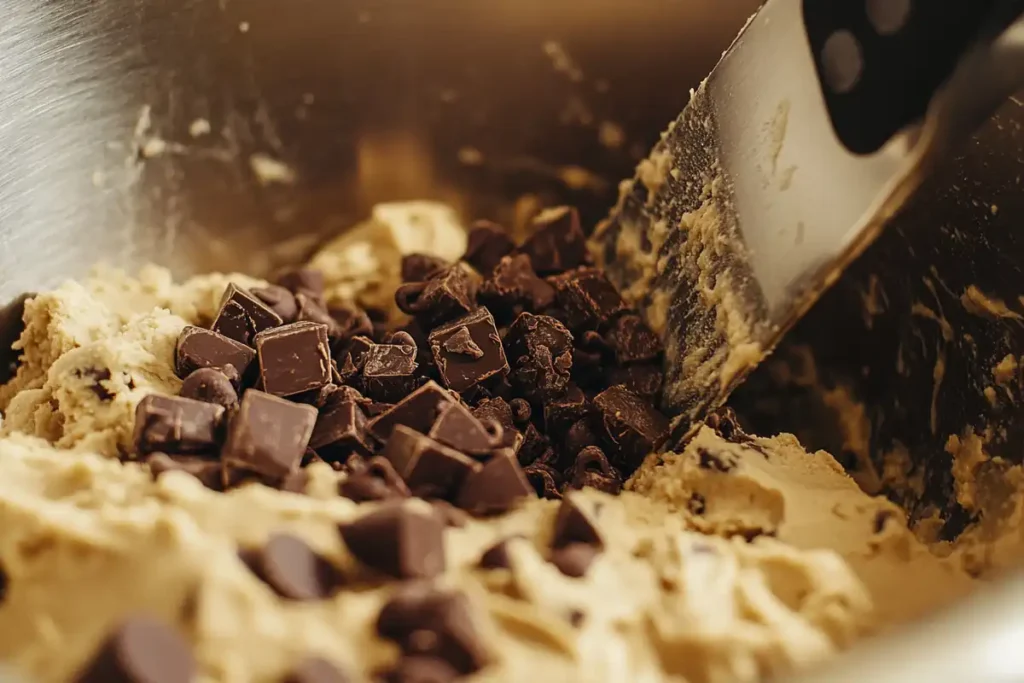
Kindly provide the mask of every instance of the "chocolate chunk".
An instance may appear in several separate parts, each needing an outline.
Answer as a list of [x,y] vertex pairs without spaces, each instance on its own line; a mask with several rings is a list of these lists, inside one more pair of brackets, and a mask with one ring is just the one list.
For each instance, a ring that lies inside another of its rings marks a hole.
[[614,495],[621,492],[623,481],[622,474],[612,467],[603,451],[598,446],[589,446],[579,451],[572,469],[569,485],[572,489],[593,488]]
[[480,220],[474,223],[468,235],[466,251],[462,259],[474,267],[477,271],[486,276],[494,269],[502,258],[513,251],[515,247],[515,243],[505,229],[500,225],[487,221]]
[[205,486],[213,490],[222,490],[221,464],[216,460],[194,456],[172,456],[158,452],[150,455],[146,462],[154,479],[156,479],[165,472],[178,471],[191,475],[197,479]]
[[512,368],[511,379],[514,388],[532,401],[540,403],[546,399],[550,400],[566,391],[569,383],[572,364],[572,335],[560,321],[548,316],[522,313],[507,331],[504,342]]
[[401,263],[401,278],[403,283],[423,282],[451,266],[447,260],[428,254],[414,253],[403,256]]
[[561,499],[562,495],[559,489],[558,483],[559,479],[557,471],[547,464],[535,462],[524,469],[524,474],[538,496],[545,499],[556,500]]
[[737,463],[734,457],[727,453],[717,454],[705,448],[697,448],[698,462],[698,466],[703,469],[710,470],[722,473],[728,473],[736,467]]
[[556,515],[552,544],[552,548],[561,548],[575,543],[579,543],[592,545],[600,549],[604,547],[604,542],[595,522],[589,512],[585,510],[581,499],[578,494],[568,494],[564,497]]
[[391,408],[370,421],[368,425],[369,432],[381,442],[386,442],[395,426],[400,424],[422,433],[428,432],[440,413],[457,399],[432,380],[428,382],[401,400]]
[[722,407],[717,410],[706,418],[705,423],[724,439],[734,443],[751,443],[753,440],[742,428],[735,412],[731,407]]
[[582,268],[578,270],[568,272],[552,279],[557,295],[557,301],[566,314],[566,321],[569,327],[574,330],[594,329],[609,324],[618,315],[629,309],[614,286],[601,271],[594,268]]
[[512,418],[516,425],[521,426],[530,421],[532,414],[532,408],[527,400],[516,398],[509,402],[509,407],[511,408]]
[[706,510],[706,500],[704,496],[696,492],[692,493],[687,503],[687,507],[690,512],[695,515],[703,515]]
[[400,658],[393,669],[383,673],[381,677],[385,683],[451,683],[459,677],[459,672],[444,660],[434,657],[413,656]]
[[529,465],[541,458],[550,448],[550,439],[539,431],[533,423],[528,424],[524,433],[523,441],[517,452],[518,461],[523,465]]
[[352,680],[332,663],[320,657],[310,656],[302,660],[284,679],[284,683],[348,683]]
[[591,406],[584,393],[576,385],[570,384],[563,395],[546,401],[544,405],[544,424],[547,431],[552,434],[563,434],[575,423],[586,416],[591,411]]
[[359,561],[378,572],[402,579],[421,578],[431,578],[442,573],[445,568],[444,525],[432,511],[424,511],[412,506],[393,502],[350,523],[339,525],[339,531],[349,550]]
[[534,492],[514,455],[505,452],[494,455],[480,470],[469,475],[463,483],[454,503],[474,515],[487,515],[504,513],[511,509],[523,498],[533,497]]
[[[295,402],[302,403],[313,406],[319,409],[323,409],[329,405],[340,403],[344,400],[339,394],[342,388],[357,392],[354,388],[346,386],[340,386],[332,382],[311,390],[290,396],[289,399]],[[359,395],[359,400],[366,400],[360,394]]]
[[311,268],[294,268],[282,272],[276,279],[276,284],[295,294],[303,293],[319,301],[323,299],[325,284],[325,280],[321,271]]
[[366,417],[361,407],[353,401],[329,402],[319,413],[309,444],[326,462],[343,462],[353,454],[367,456],[373,452],[373,444],[366,430]]
[[436,657],[447,662],[462,674],[469,674],[486,666],[493,659],[478,632],[469,601],[463,593],[449,590],[439,590],[423,584],[412,584],[400,590],[382,608],[376,623],[377,633],[382,637],[396,642],[405,654]]
[[418,379],[416,375],[417,364],[415,347],[384,344],[375,344],[366,353],[362,371],[363,387],[366,395],[378,401],[390,403],[395,403],[409,395],[416,387]]
[[[209,368],[200,368],[191,373],[184,381],[179,393],[182,397],[222,406],[227,409],[233,408],[238,403],[238,395],[231,381],[219,369]],[[233,365],[228,367],[233,369]]]
[[653,361],[658,359],[663,350],[661,342],[638,314],[627,314],[616,319],[608,335],[608,342],[615,354],[616,362],[623,365],[643,361]]
[[494,434],[502,428],[495,422],[489,421],[491,430],[472,413],[467,407],[460,403],[453,403],[441,412],[428,434],[432,438],[460,452],[477,456],[487,455],[499,445],[502,434]]
[[240,557],[253,572],[283,598],[304,601],[322,599],[330,595],[339,583],[340,577],[336,569],[326,560],[313,551],[303,540],[290,534],[279,533],[271,536],[262,548],[241,552]]
[[425,498],[448,498],[456,492],[467,476],[482,469],[479,463],[465,455],[405,426],[398,425],[393,430],[383,453],[406,483],[413,494]]
[[[407,499],[411,494],[408,488],[389,461],[381,456],[375,456],[361,469],[353,468],[345,478],[338,484],[338,491],[340,495],[356,502],[363,502]],[[351,463],[357,462],[358,455],[347,462]]]
[[446,527],[460,528],[464,528],[470,519],[469,515],[447,501],[446,500],[431,500],[430,502],[436,514]]
[[588,417],[580,420],[573,424],[568,430],[563,440],[564,450],[573,460],[580,451],[589,446],[595,446],[599,445],[601,441],[598,430],[594,427],[592,418]]
[[405,284],[399,287],[395,294],[395,301],[401,311],[413,316],[428,328],[465,315],[475,308],[472,291],[473,287],[469,273],[460,265],[456,264],[434,274],[428,279],[422,282]]
[[345,332],[334,318],[328,313],[319,300],[304,291],[300,291],[294,295],[298,308],[296,320],[326,325],[329,342],[333,347],[342,342]]
[[102,644],[93,659],[72,680],[76,683],[191,683],[197,675],[196,665],[188,642],[176,631],[167,625],[149,616],[139,615],[130,617],[121,622]]
[[[461,392],[507,372],[509,368],[493,317],[486,308],[481,308],[465,316],[433,330],[429,336],[431,350],[443,382],[452,390]],[[449,344],[453,337],[463,339],[462,343]],[[467,344],[466,336],[472,345]]]
[[554,287],[537,275],[532,266],[529,257],[524,254],[503,257],[494,269],[490,277],[483,283],[479,294],[481,301],[503,313],[503,319],[510,319],[513,315],[523,311],[539,312],[549,307],[555,301],[556,295]]
[[[284,322],[281,317],[248,291],[232,283],[227,288],[223,296],[218,314],[212,326],[212,330],[238,342],[251,346],[254,338],[260,332],[280,325]],[[245,375],[240,367],[239,372]]]
[[509,544],[513,537],[500,540],[483,552],[477,565],[483,569],[511,569],[511,562],[509,554]]
[[509,403],[500,397],[483,399],[471,412],[482,422],[492,421],[501,427],[503,435],[499,446],[511,448],[513,451],[518,450],[522,441],[522,434],[515,428],[512,411]]
[[213,331],[193,326],[186,326],[179,336],[176,349],[176,373],[181,378],[185,378],[197,369],[214,367],[233,366],[241,376],[245,375],[256,355],[254,350],[246,345]]
[[519,250],[530,256],[534,269],[539,273],[547,275],[556,273],[583,265],[586,259],[586,244],[585,237],[581,229],[579,215],[575,208],[563,206],[546,210],[537,215],[533,221],[534,232]]
[[215,453],[220,440],[221,425],[226,411],[221,406],[181,397],[173,397],[151,394],[142,399],[137,406],[135,414],[134,443],[138,454],[143,455],[158,451],[173,454]]
[[375,344],[369,336],[358,335],[352,338],[349,343],[347,348],[347,352],[356,368],[362,370],[365,363],[366,355]]
[[297,469],[304,454],[317,418],[317,411],[310,406],[294,403],[251,388],[244,394],[237,413],[232,419],[221,455],[226,464],[273,478],[280,478]]
[[552,551],[550,560],[562,574],[572,578],[579,578],[583,577],[600,552],[598,548],[590,544],[578,543],[572,543],[566,546],[558,548]]
[[268,285],[267,287],[255,288],[250,291],[268,307],[281,317],[282,321],[287,324],[295,321],[298,313],[298,306],[294,294],[287,289],[276,285]]
[[[337,344],[348,344],[353,338],[363,335],[368,343],[372,343],[370,339],[374,331],[373,324],[366,312],[356,307],[343,305],[329,308],[328,313],[332,319],[336,322],[338,330]],[[334,350],[339,351],[343,349],[335,345]]]
[[613,367],[608,374],[608,380],[611,385],[621,384],[635,394],[649,401],[654,401],[661,396],[664,376],[660,366],[645,364],[632,365],[625,367]]
[[644,457],[661,445],[669,431],[669,420],[647,402],[621,385],[615,385],[595,397],[594,403],[601,415],[603,426],[607,437],[617,450],[609,455],[613,461],[622,466],[625,471],[632,473],[642,461]]

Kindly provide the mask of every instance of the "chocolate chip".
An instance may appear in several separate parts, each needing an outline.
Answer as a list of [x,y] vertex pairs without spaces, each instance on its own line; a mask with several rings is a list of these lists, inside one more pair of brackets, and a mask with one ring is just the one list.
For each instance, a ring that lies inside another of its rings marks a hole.
[[463,528],[467,525],[470,519],[469,515],[445,500],[431,500],[430,502],[439,519],[441,519],[446,527]]
[[527,398],[539,403],[562,394],[568,387],[572,362],[572,335],[560,321],[548,316],[522,313],[509,329],[504,340],[509,360],[512,366],[511,379],[514,388]]
[[414,253],[403,256],[401,263],[401,278],[403,283],[422,282],[451,266],[447,260],[428,254]]
[[[408,488],[389,461],[381,456],[372,457],[363,469],[354,469],[338,484],[338,491],[340,495],[356,502],[363,502],[407,499],[411,494]],[[357,456],[350,459],[350,463],[356,460]]]
[[751,441],[750,437],[744,431],[741,427],[737,416],[734,410],[730,407],[722,407],[710,415],[705,420],[705,424],[714,430],[725,440],[736,443],[745,443]]
[[479,294],[481,301],[487,305],[502,313],[502,320],[509,320],[521,311],[539,312],[551,306],[556,297],[555,288],[537,275],[532,266],[529,257],[524,254],[503,257],[495,267],[492,274],[482,285]]
[[585,237],[580,226],[579,215],[575,208],[563,206],[545,210],[533,219],[534,232],[521,247],[520,251],[530,256],[533,266],[537,272],[545,275],[552,274],[580,266],[586,261],[586,246]]
[[480,221],[474,222],[467,237],[467,249],[462,259],[471,265],[479,272],[485,275],[489,274],[503,257],[513,251],[515,247],[515,243],[503,227],[489,221]]
[[442,411],[428,433],[430,437],[460,452],[477,456],[486,455],[499,445],[501,434],[497,435],[493,432],[500,430],[500,426],[494,427],[497,423],[491,423],[491,430],[472,413],[467,407],[460,403],[452,403]]
[[339,525],[339,531],[350,552],[362,563],[379,572],[401,579],[422,578],[431,578],[442,573],[445,568],[444,525],[431,511],[423,511],[408,505],[392,503],[374,511],[350,523]]
[[563,441],[565,452],[574,460],[576,455],[582,450],[589,446],[596,446],[600,444],[600,436],[592,423],[592,419],[589,417],[580,420],[573,424],[567,431]]
[[268,285],[267,287],[255,288],[251,290],[253,294],[278,315],[279,315],[284,323],[294,322],[298,313],[298,306],[294,294],[287,289],[276,285]]
[[873,532],[876,534],[880,534],[885,528],[888,521],[895,518],[895,513],[890,510],[880,510],[876,512],[873,523]]
[[660,366],[643,364],[612,368],[608,374],[608,381],[610,385],[620,384],[635,394],[649,401],[654,401],[661,395],[664,376]]
[[571,609],[568,614],[567,617],[570,623],[573,627],[578,628],[584,623],[585,619],[585,614],[581,611],[577,609]]
[[366,353],[362,371],[363,385],[366,395],[378,401],[392,403],[399,401],[414,390],[417,382],[416,371],[417,367],[415,347],[386,344],[375,344]]
[[508,403],[511,410],[512,418],[516,425],[521,426],[528,422],[532,416],[532,409],[528,401],[520,398],[515,398]]
[[355,401],[331,401],[319,412],[309,444],[326,462],[345,462],[352,454],[369,455],[373,452],[373,444],[367,432],[367,419],[362,409]]
[[456,400],[451,394],[433,381],[429,381],[389,409],[370,421],[367,426],[370,433],[381,442],[386,442],[395,426],[400,424],[422,433],[428,432],[440,413],[449,405]]
[[400,658],[393,669],[383,673],[381,677],[385,683],[451,683],[459,677],[459,673],[449,664],[443,660],[435,657],[412,656]]
[[212,368],[200,368],[191,373],[184,381],[179,393],[183,397],[218,405],[222,406],[227,409],[233,408],[238,403],[238,395],[230,380],[219,370]]
[[233,366],[241,376],[245,375],[256,355],[254,350],[246,345],[213,331],[193,326],[186,326],[178,338],[175,357],[176,373],[180,378],[185,378],[197,369],[214,367]]
[[614,462],[621,465],[626,472],[632,473],[644,458],[661,444],[667,436],[669,428],[668,419],[647,402],[621,385],[615,385],[595,397],[594,403],[601,415],[604,429],[608,439],[618,450],[610,455]]
[[[227,288],[223,296],[218,314],[212,326],[212,330],[238,342],[251,346],[253,339],[259,332],[281,325],[283,321],[281,317],[248,291],[232,283]],[[238,369],[244,376],[244,370]],[[217,365],[226,364],[218,362]]]
[[556,515],[552,544],[552,548],[561,548],[576,543],[592,545],[600,549],[605,545],[600,533],[589,512],[584,509],[578,494],[569,494],[564,497]]
[[223,488],[220,461],[194,456],[172,456],[158,452],[150,455],[146,462],[154,479],[159,478],[164,472],[179,471],[193,476],[208,488],[219,491]]
[[509,554],[509,544],[512,538],[506,538],[497,542],[483,552],[477,565],[483,569],[511,569],[511,562]]
[[582,268],[578,270],[567,272],[552,279],[557,295],[558,304],[566,312],[566,322],[571,330],[595,329],[609,323],[618,315],[629,309],[614,286],[601,271],[594,268]]
[[614,350],[616,361],[621,364],[628,364],[643,361],[654,361],[659,357],[663,350],[661,342],[638,314],[627,314],[616,319],[608,335],[609,344]]
[[588,446],[579,452],[573,465],[569,486],[574,489],[593,488],[614,495],[621,492],[623,481],[622,475],[609,462],[604,452],[598,446]]
[[572,543],[566,546],[558,548],[552,551],[550,560],[562,574],[572,578],[579,578],[583,577],[600,552],[599,548],[583,543]]
[[727,454],[716,454],[705,448],[698,448],[697,451],[699,468],[710,470],[722,473],[726,473],[734,469],[737,463],[733,457]]
[[304,293],[318,300],[322,300],[325,286],[325,280],[322,272],[316,269],[303,267],[286,270],[277,276],[276,283],[294,294]]
[[704,496],[699,493],[692,493],[687,503],[687,507],[690,512],[695,515],[703,515],[706,510],[706,500]]
[[287,599],[304,601],[322,599],[330,595],[337,586],[340,578],[336,569],[328,562],[316,553],[301,539],[289,534],[279,533],[271,536],[262,548],[241,552],[240,557],[251,570],[280,596]]
[[570,384],[563,395],[547,400],[544,404],[544,424],[547,431],[553,434],[563,434],[575,423],[586,416],[591,411],[591,406],[584,393],[575,384]]
[[473,288],[469,273],[461,265],[455,264],[435,273],[428,279],[422,282],[405,284],[399,287],[395,294],[395,301],[401,311],[413,316],[428,328],[436,326],[469,313],[476,307],[471,292]]
[[104,402],[109,402],[116,396],[103,383],[108,382],[112,377],[111,371],[107,368],[80,368],[74,370],[74,375],[79,378],[84,379],[88,378],[89,382],[89,387],[97,397]]
[[230,424],[227,438],[221,453],[222,459],[226,464],[267,477],[280,478],[295,470],[303,457],[317,418],[317,411],[310,406],[294,403],[251,388],[244,395],[237,411]]
[[508,447],[514,451],[518,449],[522,441],[522,434],[514,427],[513,416],[510,404],[500,397],[483,399],[471,412],[482,422],[492,421],[501,427],[503,433],[500,446]]
[[93,659],[72,679],[77,683],[190,683],[197,674],[195,662],[189,644],[174,629],[151,617],[139,615],[130,617],[120,623],[102,644]]
[[322,387],[330,382],[330,354],[326,325],[301,321],[260,332],[254,339],[259,361],[263,391],[278,396],[289,396]]
[[383,453],[406,483],[413,495],[426,498],[447,498],[455,494],[466,477],[481,469],[481,465],[473,459],[426,436],[399,424],[392,432]]
[[284,683],[348,683],[352,680],[332,663],[320,657],[310,656],[302,660],[284,679]]
[[521,499],[534,496],[534,492],[514,455],[504,452],[494,456],[479,470],[470,474],[465,480],[455,501],[456,505],[475,515],[501,514],[513,508]]
[[[433,330],[429,336],[431,351],[444,384],[454,391],[463,392],[494,377],[503,375],[509,368],[493,317],[486,308],[481,308],[465,316]],[[462,343],[448,344],[453,337],[462,338]]]
[[215,453],[220,440],[221,425],[225,414],[224,407],[187,398],[150,394],[142,399],[137,406],[135,414],[134,443],[138,454],[143,455],[158,451],[173,454]]
[[539,497],[551,500],[558,500],[563,497],[559,489],[557,471],[547,464],[536,462],[524,468],[524,474]]

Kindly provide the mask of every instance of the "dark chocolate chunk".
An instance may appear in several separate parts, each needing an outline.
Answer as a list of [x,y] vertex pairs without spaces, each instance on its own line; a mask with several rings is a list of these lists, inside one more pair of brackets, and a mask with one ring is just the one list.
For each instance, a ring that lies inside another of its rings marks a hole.
[[496,424],[501,426],[503,434],[500,446],[511,448],[513,451],[518,450],[522,441],[522,434],[516,429],[510,404],[500,397],[483,399],[471,412],[482,422],[492,421]]
[[705,419],[705,423],[724,439],[734,443],[751,443],[753,440],[742,428],[735,412],[731,407],[721,407]]
[[687,503],[687,507],[690,512],[695,515],[701,515],[705,513],[706,509],[706,500],[704,496],[696,492],[692,493]]
[[501,427],[491,420],[485,425],[462,403],[453,403],[441,412],[428,434],[432,438],[460,452],[476,456],[482,456],[488,454],[499,445],[503,434],[495,434]]
[[584,507],[578,494],[568,494],[564,496],[556,516],[552,544],[552,548],[561,548],[575,543],[579,543],[592,545],[600,549],[604,547],[604,542],[595,522],[588,511]]
[[558,548],[552,551],[550,560],[562,574],[572,578],[580,578],[584,576],[592,563],[600,553],[600,549],[592,545],[583,543],[572,543],[566,546]]
[[295,403],[251,388],[244,395],[228,429],[228,435],[221,453],[223,461],[229,465],[267,477],[280,478],[297,469],[305,452],[317,418],[317,410],[309,406]]
[[460,528],[464,528],[471,518],[467,513],[444,500],[437,499],[429,501],[433,507],[436,514],[442,521],[446,527]]
[[583,265],[586,260],[586,240],[580,226],[579,214],[575,208],[563,206],[545,210],[536,216],[533,221],[534,232],[522,246],[519,251],[530,256],[534,269],[539,273],[545,275],[557,273]]
[[414,495],[425,498],[448,498],[455,494],[466,477],[480,470],[481,466],[477,461],[422,434],[399,424],[394,428],[383,452]]
[[322,599],[330,595],[339,583],[340,577],[335,567],[315,552],[302,539],[289,534],[279,533],[271,536],[262,548],[240,552],[240,557],[255,574],[283,598],[304,601]]
[[661,395],[664,377],[660,366],[646,363],[612,368],[608,374],[608,382],[612,385],[621,384],[635,394],[649,401],[655,401]]
[[[227,409],[233,408],[238,403],[238,394],[231,382],[220,369],[210,368],[200,368],[191,373],[184,381],[179,393],[183,397],[222,406]],[[233,369],[233,365],[228,367]]]
[[531,464],[541,458],[551,447],[550,439],[539,431],[534,424],[529,423],[525,429],[523,441],[517,452],[518,461],[525,466]]
[[607,437],[617,450],[609,455],[614,462],[621,465],[625,471],[632,473],[642,461],[644,457],[661,445],[669,432],[669,420],[649,403],[621,385],[615,385],[595,397],[594,404],[602,416],[602,422]]
[[457,400],[450,393],[433,381],[429,381],[389,409],[370,421],[368,425],[369,432],[381,442],[386,442],[395,426],[401,424],[421,433],[428,432],[440,413],[450,404]]
[[422,511],[417,507],[393,502],[352,522],[338,526],[340,533],[349,550],[360,562],[381,573],[400,579],[431,578],[443,573],[445,567],[444,525],[432,511]]
[[213,490],[222,490],[221,465],[219,461],[196,456],[172,456],[158,452],[150,455],[145,462],[149,467],[154,479],[166,472],[175,471],[183,472],[193,476],[205,486]]
[[330,401],[319,413],[309,444],[326,462],[344,462],[353,454],[367,456],[373,452],[373,444],[366,430],[366,417],[361,407],[353,401],[345,401]]
[[459,672],[444,660],[435,657],[419,656],[401,657],[393,668],[380,675],[384,683],[451,683],[461,676]]
[[276,285],[268,285],[267,287],[255,288],[251,290],[253,294],[278,315],[285,324],[294,322],[298,313],[298,306],[294,294],[287,289]]
[[[328,313],[336,323],[338,338],[334,343],[345,345],[350,343],[354,337],[363,336],[368,344],[372,343],[371,338],[374,331],[374,326],[366,312],[356,307],[346,306],[338,306],[328,309]],[[339,346],[331,347],[336,351],[344,350]]]
[[403,256],[401,263],[401,278],[403,283],[409,283],[422,282],[426,280],[449,267],[450,263],[444,259],[432,255],[420,253],[414,253]]
[[522,313],[509,329],[504,340],[509,360],[512,366],[511,379],[514,388],[527,398],[538,403],[552,399],[566,391],[569,383],[572,364],[572,335],[561,322],[548,316]]
[[547,400],[544,405],[544,423],[546,431],[551,434],[563,434],[575,423],[586,416],[591,410],[591,406],[584,393],[575,384],[570,384],[563,395]]
[[345,332],[336,320],[329,314],[320,301],[304,291],[294,294],[298,308],[296,320],[326,325],[329,342],[333,347],[343,341]]
[[518,426],[522,426],[529,422],[532,416],[532,408],[527,400],[519,398],[514,398],[509,403],[513,421]]
[[663,351],[663,347],[659,339],[638,314],[627,314],[616,319],[608,335],[608,341],[614,352],[617,363],[624,365],[644,361],[655,361]]
[[304,293],[319,301],[323,299],[325,280],[321,271],[311,268],[302,267],[286,270],[277,276],[276,283],[294,294]]
[[408,331],[402,330],[396,330],[389,333],[384,339],[384,344],[410,347],[417,348],[417,342]]
[[554,287],[536,274],[531,264],[529,257],[524,254],[503,257],[494,269],[492,274],[482,285],[479,294],[481,301],[487,305],[501,311],[504,319],[511,319],[512,314],[524,311],[539,312],[550,307],[557,297]]
[[521,499],[534,496],[534,490],[525,476],[515,456],[507,452],[501,452],[492,457],[481,469],[469,475],[465,480],[454,503],[474,515],[486,515],[503,513],[513,508]]
[[589,446],[596,446],[601,443],[601,439],[599,435],[599,430],[595,428],[594,421],[591,417],[587,417],[576,422],[569,428],[563,440],[565,453],[575,461],[575,457],[580,451]]
[[[443,382],[452,390],[461,392],[507,372],[509,368],[493,317],[486,308],[481,308],[465,316],[433,330],[429,336],[431,350]],[[449,344],[453,337],[461,338],[463,343]],[[473,342],[468,346],[467,341]]]
[[[363,502],[407,499],[411,494],[408,488],[389,461],[381,456],[374,456],[363,468],[352,467],[345,478],[338,484],[338,491],[340,495],[356,502]],[[357,456],[349,459],[348,463],[353,465],[359,460]]]
[[162,622],[148,616],[139,615],[130,617],[121,622],[101,645],[95,656],[73,679],[77,683],[192,683],[197,673],[196,666],[188,642],[176,631]]
[[349,683],[351,678],[330,662],[320,657],[310,656],[302,660],[284,679],[284,683]]
[[137,406],[135,414],[134,443],[138,454],[143,455],[158,451],[174,454],[215,453],[220,440],[221,427],[225,412],[222,406],[181,397],[173,397],[151,394],[142,399]]
[[622,475],[609,462],[607,457],[598,446],[589,446],[580,450],[576,457],[570,477],[569,486],[574,489],[589,487],[614,495],[621,492],[623,481]]
[[281,317],[267,306],[250,292],[232,283],[227,288],[223,296],[218,314],[212,326],[212,330],[243,344],[251,346],[254,338],[260,332],[280,325],[284,322]]
[[502,258],[514,250],[515,244],[508,232],[500,225],[487,221],[482,220],[474,223],[468,235],[466,251],[462,259],[474,267],[477,271],[486,276],[492,271]]
[[616,316],[627,311],[628,307],[614,286],[600,270],[593,268],[582,268],[577,270],[568,272],[552,279],[557,295],[557,301],[566,314],[566,321],[569,327],[574,330],[594,329],[611,323]]
[[557,472],[549,465],[542,463],[535,462],[524,469],[524,474],[538,496],[545,499],[556,500],[561,499],[562,495],[559,489],[559,477]]
[[357,335],[350,340],[347,347],[347,352],[356,368],[361,371],[365,363],[366,355],[375,344],[369,336]]
[[399,287],[395,294],[395,301],[401,311],[413,316],[428,328],[465,315],[475,308],[474,296],[471,292],[474,288],[467,270],[458,263],[436,273],[423,282],[405,284]]
[[176,374],[183,379],[196,370],[201,368],[233,366],[240,375],[244,376],[255,358],[255,351],[246,345],[213,331],[193,326],[186,326],[179,336],[176,349]]
[[477,565],[483,569],[507,569],[511,568],[511,563],[508,550],[509,543],[513,538],[506,538],[497,542],[483,552]]
[[416,373],[417,368],[415,347],[386,344],[375,344],[366,352],[362,370],[363,388],[366,395],[378,401],[390,403],[395,403],[409,395],[416,387],[418,380]]

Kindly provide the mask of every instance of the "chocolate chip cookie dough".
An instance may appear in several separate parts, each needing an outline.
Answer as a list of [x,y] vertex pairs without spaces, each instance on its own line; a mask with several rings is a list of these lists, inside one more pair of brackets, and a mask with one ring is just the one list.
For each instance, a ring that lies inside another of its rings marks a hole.
[[133,277],[110,269],[29,300],[17,374],[0,392],[0,656],[35,681],[537,681],[682,681],[716,683],[757,681],[825,659],[871,632],[911,619],[972,589],[955,549],[936,555],[908,530],[901,509],[863,493],[828,453],[806,453],[792,437],[761,438],[745,434],[727,411],[715,415],[679,453],[658,453],[668,435],[670,417],[658,410],[663,349],[660,340],[591,262],[576,211],[563,207],[539,214],[532,235],[520,245],[490,222],[464,230],[447,208],[420,203],[379,208],[370,222],[272,283],[237,275],[211,275],[176,284],[164,270],[151,266]]

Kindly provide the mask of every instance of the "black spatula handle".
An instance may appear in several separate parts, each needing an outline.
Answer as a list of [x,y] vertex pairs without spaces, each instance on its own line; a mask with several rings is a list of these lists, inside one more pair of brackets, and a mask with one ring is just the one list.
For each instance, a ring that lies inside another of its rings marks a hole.
[[804,20],[829,113],[839,138],[851,152],[864,154],[876,151],[898,131],[922,117],[936,92],[954,71],[963,55],[981,41],[991,40],[1024,12],[1024,0],[803,0]]

